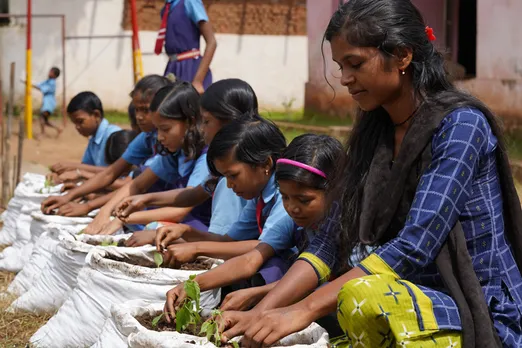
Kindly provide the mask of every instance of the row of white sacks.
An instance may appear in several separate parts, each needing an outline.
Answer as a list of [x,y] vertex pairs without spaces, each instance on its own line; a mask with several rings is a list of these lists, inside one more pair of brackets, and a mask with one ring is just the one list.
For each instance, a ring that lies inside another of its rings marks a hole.
[[[46,180],[42,175],[26,174],[22,182],[18,185],[13,198],[2,216],[4,226],[0,234],[0,244],[12,244],[0,254],[0,269],[19,272],[4,295],[14,295],[19,296],[7,310],[56,314],[30,338],[30,343],[37,347],[216,347],[204,338],[172,332],[159,332],[150,330],[142,326],[134,317],[147,313],[154,315],[162,310],[167,291],[200,271],[186,271],[154,267],[154,247],[129,248],[113,246],[101,246],[102,242],[116,243],[131,236],[123,234],[111,236],[88,236],[80,233],[92,219],[88,218],[70,218],[43,215],[40,211],[40,202],[50,194],[59,192],[59,187],[54,187],[44,193],[40,193]],[[278,342],[275,346],[294,347],[328,347],[328,333],[319,326],[315,324]],[[201,306],[208,310],[218,306],[221,292],[217,289],[201,293]],[[222,262],[214,259],[214,267]]]

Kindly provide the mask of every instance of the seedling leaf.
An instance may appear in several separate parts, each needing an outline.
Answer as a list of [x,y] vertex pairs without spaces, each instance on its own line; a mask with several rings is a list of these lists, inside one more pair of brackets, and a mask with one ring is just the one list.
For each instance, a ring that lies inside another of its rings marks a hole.
[[157,267],[159,268],[163,263],[163,258],[162,254],[158,252],[154,252],[154,261]]
[[180,332],[186,328],[190,322],[190,313],[186,307],[187,306],[182,306],[176,313],[176,331]]
[[163,316],[164,315],[163,311],[162,313],[155,317],[152,321],[152,323],[151,323],[153,328],[156,328],[157,327],[159,322]]
[[196,303],[196,311],[199,312],[200,310],[200,289],[199,285],[195,280],[194,282],[195,275],[190,275],[189,280],[184,283],[184,289],[187,294],[188,297]]
[[240,347],[237,341],[234,341],[230,342],[234,348],[240,348]]

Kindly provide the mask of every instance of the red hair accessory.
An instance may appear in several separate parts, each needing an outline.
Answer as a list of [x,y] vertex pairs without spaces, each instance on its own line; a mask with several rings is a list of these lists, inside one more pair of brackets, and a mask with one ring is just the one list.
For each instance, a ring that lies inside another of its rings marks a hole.
[[434,32],[432,28],[426,25],[425,32],[430,42],[431,41],[435,41],[436,39],[436,37],[433,32]]

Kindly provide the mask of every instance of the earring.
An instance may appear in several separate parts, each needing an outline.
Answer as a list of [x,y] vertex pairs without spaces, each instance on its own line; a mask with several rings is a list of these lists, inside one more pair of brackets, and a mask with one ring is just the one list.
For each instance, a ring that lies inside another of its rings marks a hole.
[[403,69],[401,72],[402,75],[405,75],[405,71]]
[[269,170],[267,170],[269,169],[265,170],[265,175],[268,176],[269,174]]

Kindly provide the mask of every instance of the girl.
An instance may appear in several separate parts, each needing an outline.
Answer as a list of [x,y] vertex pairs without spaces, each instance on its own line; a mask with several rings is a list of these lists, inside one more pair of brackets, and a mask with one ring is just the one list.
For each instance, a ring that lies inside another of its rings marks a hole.
[[[300,288],[283,289],[284,278],[278,285],[281,291],[273,291],[264,299],[282,297],[270,307],[265,307],[263,313],[252,316],[245,334],[244,345],[249,348],[272,344],[282,337],[304,328],[318,317],[337,309],[339,322],[352,346],[374,347],[383,345],[463,347],[519,347],[522,343],[522,295],[521,256],[519,252],[522,242],[520,203],[517,196],[497,121],[483,103],[453,88],[444,71],[444,59],[431,42],[435,37],[431,29],[427,28],[419,12],[409,0],[350,0],[333,15],[325,34],[331,45],[332,56],[342,70],[341,83],[348,88],[360,109],[356,124],[348,144],[348,157],[339,183],[337,200],[341,203],[339,252],[346,260],[352,247],[367,244],[378,246],[376,250],[350,270],[299,302],[305,295]],[[305,269],[298,275],[290,270],[287,275],[295,279],[308,276]],[[229,318],[227,323],[235,323],[238,318]],[[227,339],[234,335],[224,333]]]
[[[156,136],[150,113],[149,106],[153,97],[158,90],[163,87],[171,84],[168,79],[157,75],[149,75],[140,80],[136,85],[131,94],[135,108],[137,121],[139,126],[142,131],[130,144],[122,157],[94,177],[83,184],[69,191],[64,196],[52,196],[42,202],[42,213],[49,214],[58,208],[57,214],[61,214],[59,208],[72,201],[103,189],[111,184],[124,173],[129,172],[133,165],[138,165],[153,156]],[[60,168],[55,168],[58,173],[67,170],[67,165],[60,165]]]
[[[226,180],[220,179],[216,186],[216,178],[207,178],[199,185],[195,187],[129,197],[121,202],[116,209],[116,214],[122,221],[126,221],[133,212],[139,211],[149,206],[169,206],[182,207],[198,205],[203,203],[212,197],[212,215],[209,228],[211,232],[224,235],[236,220],[247,201],[235,195],[233,191],[226,187]],[[239,79],[224,79],[211,85],[202,96],[200,102],[202,119],[201,130],[205,142],[208,146],[221,127],[233,120],[243,117],[247,114],[257,111],[258,105],[256,95],[249,84]],[[149,242],[154,243],[155,230]],[[171,229],[182,228],[178,225],[172,225]]]
[[[166,4],[161,12],[162,22],[155,49],[156,54],[161,54],[164,41],[166,54],[169,56],[169,61],[165,70],[165,76],[171,73],[181,80],[191,82],[198,92],[202,94],[207,87],[212,83],[212,76],[209,68],[217,46],[214,32],[210,23],[203,4],[201,0],[166,0]],[[203,36],[206,44],[205,53],[201,57],[200,48],[200,36]]]
[[[285,253],[293,246],[292,241],[294,223],[284,210],[281,196],[275,182],[274,173],[275,164],[285,146],[284,136],[273,123],[263,120],[250,121],[236,120],[222,128],[215,136],[209,149],[207,160],[212,173],[217,176],[222,175],[226,178],[228,186],[239,196],[249,201],[243,210],[238,220],[224,236],[212,233],[202,233],[190,228],[168,231],[168,227],[160,228],[157,233],[165,237],[157,239],[157,247],[160,251],[169,243],[180,238],[189,243],[175,244],[168,247],[169,255],[163,260],[172,266],[189,262],[202,255],[228,260],[225,264],[196,278],[202,291],[235,283],[243,279],[250,279],[250,283],[244,286],[269,284],[279,279],[288,267],[285,259],[289,256]],[[173,313],[174,304],[184,298],[183,284],[167,292],[166,313]]]
[[[200,183],[208,174],[208,169],[206,165],[206,154],[203,150],[204,146],[198,127],[200,121],[199,104],[199,95],[188,82],[179,82],[174,85],[164,87],[157,92],[152,103],[157,99],[162,100],[157,111],[152,116],[153,124],[157,130],[158,152],[163,155],[153,160],[148,168],[130,183],[120,189],[102,209],[85,232],[89,234],[112,234],[122,227],[122,222],[117,219],[110,222],[111,213],[117,204],[127,196],[145,192],[159,179],[180,187],[192,187]],[[169,211],[170,219],[178,222],[182,221],[199,229],[207,229],[210,212],[206,207],[188,207]],[[156,217],[152,216],[150,221],[158,221]]]
[[[344,154],[342,146],[336,139],[323,135],[306,134],[295,138],[284,152],[282,158],[277,161],[275,176],[282,197],[285,210],[298,227],[294,234],[294,242],[300,252],[298,260],[313,268],[319,277],[304,278],[300,280],[299,285],[308,281],[314,285],[320,284],[328,280],[330,271],[333,267],[334,259],[330,257],[335,248],[334,239],[315,241],[315,235],[319,225],[325,219],[326,205],[326,192],[330,187],[335,171],[337,162],[342,161]],[[228,294],[223,301],[221,310],[246,310],[259,302],[278,282],[263,286],[244,289]]]

